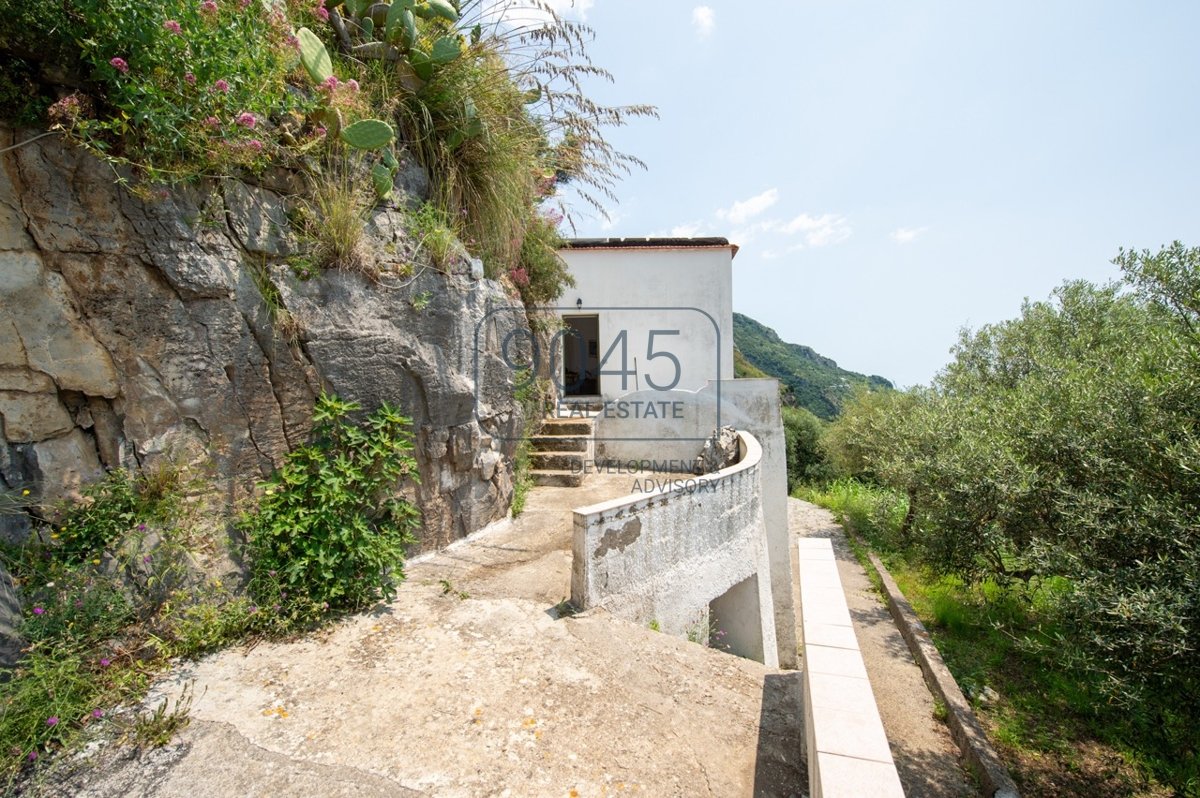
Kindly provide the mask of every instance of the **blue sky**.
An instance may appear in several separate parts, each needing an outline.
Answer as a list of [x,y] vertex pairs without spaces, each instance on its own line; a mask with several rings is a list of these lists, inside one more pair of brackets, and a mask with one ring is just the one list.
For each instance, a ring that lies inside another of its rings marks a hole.
[[592,86],[591,95],[606,104],[652,103],[662,119],[637,121],[609,135],[610,142],[646,161],[650,169],[622,181],[611,221],[579,216],[578,235],[723,235],[742,247],[734,265],[734,307],[855,371],[880,374],[902,385],[926,383],[947,360],[960,328],[1014,317],[1024,297],[1041,299],[1067,278],[1104,281],[1117,275],[1110,261],[1122,246],[1154,249],[1175,239],[1200,246],[1200,46],[1200,2],[861,2],[845,1],[756,3],[607,0],[556,0],[552,4],[596,30],[588,53],[615,76],[615,84]]

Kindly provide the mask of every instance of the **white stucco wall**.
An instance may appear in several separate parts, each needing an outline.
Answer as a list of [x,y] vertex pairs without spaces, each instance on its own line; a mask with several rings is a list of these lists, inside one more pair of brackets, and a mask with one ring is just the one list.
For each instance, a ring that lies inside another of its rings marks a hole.
[[778,666],[774,603],[762,504],[763,449],[751,434],[742,431],[740,435],[742,457],[738,464],[695,480],[695,491],[677,490],[640,497],[624,497],[574,510],[572,602],[581,609],[599,607],[640,624],[657,623],[665,633],[686,635],[700,628],[700,637],[706,638],[709,603],[749,577],[757,579],[757,613],[764,663]]
[[[636,382],[631,376],[623,388],[620,376],[601,375],[600,390],[604,399],[613,399],[634,390],[651,388],[646,379],[660,386],[668,384],[674,377],[674,367],[669,357],[648,358],[651,330],[679,330],[679,335],[655,335],[652,352],[668,352],[680,362],[679,389],[695,391],[711,380],[733,378],[732,283],[732,246],[692,248],[569,248],[559,251],[576,283],[560,297],[561,315],[599,315],[599,356],[603,357],[621,330],[626,331],[628,355],[626,367],[638,371]],[[603,368],[610,371],[622,368],[619,356],[614,355]],[[582,308],[576,312],[576,300],[582,300]]]

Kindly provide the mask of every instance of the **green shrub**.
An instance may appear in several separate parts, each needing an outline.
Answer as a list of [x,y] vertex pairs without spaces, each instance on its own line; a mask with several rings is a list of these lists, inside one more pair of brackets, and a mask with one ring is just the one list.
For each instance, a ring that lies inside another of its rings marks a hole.
[[404,554],[418,524],[418,510],[395,495],[401,479],[416,479],[416,464],[411,455],[410,421],[386,404],[369,416],[360,428],[348,419],[359,406],[325,395],[317,400],[312,442],[294,449],[277,473],[265,483],[260,505],[244,517],[239,526],[247,537],[251,570],[250,593],[261,609],[301,621],[325,611],[354,610],[394,595],[397,582],[402,579]]
[[116,701],[129,695],[129,689],[140,682],[136,675],[119,666],[101,666],[98,659],[72,648],[37,647],[27,654],[0,689],[0,759],[4,764],[0,772],[9,779],[9,787],[18,773],[48,751],[71,741],[81,728],[91,723],[101,722]]
[[1138,746],[1173,765],[1165,774],[1177,785],[1198,767],[1200,739],[1174,730],[1200,726],[1200,513],[1200,310],[1200,250],[1177,243],[1158,252],[1121,253],[1124,284],[1066,283],[1046,302],[1026,302],[1018,318],[963,334],[953,359],[930,389],[857,403],[830,430],[830,450],[857,472],[908,494],[911,504],[909,550],[930,566],[973,583],[988,579],[1003,585],[1047,586],[1041,612],[1059,636],[1045,651],[1079,683],[1093,686],[1105,703],[1121,707],[1139,730]]
[[838,520],[879,548],[886,550],[894,550],[899,547],[902,524],[907,512],[908,504],[903,494],[893,490],[872,485],[853,479],[839,479],[823,487],[801,487],[794,493],[798,497],[831,509]]
[[121,468],[113,469],[104,479],[82,489],[83,501],[69,506],[63,511],[51,536],[59,548],[58,558],[68,562],[77,563],[96,558],[141,522],[141,531],[145,531],[147,523],[171,523],[180,509],[180,494],[184,487],[181,470],[168,460],[155,467],[135,474]]
[[298,59],[286,13],[261,2],[170,0],[148,3],[131,0],[60,0],[39,5],[38,11],[4,25],[0,47],[33,63],[44,57],[88,87],[99,103],[93,118],[60,104],[55,119],[87,146],[103,155],[140,164],[156,179],[170,180],[205,172],[222,172],[232,166],[262,166],[275,150],[277,132],[264,132],[270,119],[309,108],[310,102],[286,89],[286,76]]
[[[432,182],[433,200],[448,218],[455,219],[469,251],[483,259],[492,277],[516,267],[525,231],[532,217],[547,143],[544,135],[528,114],[524,95],[512,81],[506,64],[492,43],[482,42],[473,45],[462,57],[438,71],[430,81],[415,92],[405,95],[399,121]],[[464,139],[460,134],[470,126],[478,126],[480,134]]]
[[83,489],[84,501],[67,509],[53,538],[59,541],[63,559],[69,562],[78,562],[95,557],[132,528],[136,522],[139,507],[133,476],[125,469],[114,469],[106,478]]
[[432,203],[424,203],[415,211],[408,214],[408,230],[410,237],[416,240],[418,247],[428,253],[434,268],[444,271],[449,266],[455,251],[456,241],[455,234],[445,213],[440,207]]
[[827,463],[825,451],[821,446],[821,438],[824,427],[820,419],[804,408],[784,406],[782,410],[782,417],[786,447],[787,472],[789,492],[802,482],[811,483],[824,481],[833,476],[833,468]]
[[509,278],[516,285],[526,306],[552,306],[567,287],[575,286],[574,280],[558,252],[562,244],[562,239],[556,229],[562,218],[560,214],[552,212],[545,214],[535,214],[528,223],[522,243],[517,266],[509,271]]

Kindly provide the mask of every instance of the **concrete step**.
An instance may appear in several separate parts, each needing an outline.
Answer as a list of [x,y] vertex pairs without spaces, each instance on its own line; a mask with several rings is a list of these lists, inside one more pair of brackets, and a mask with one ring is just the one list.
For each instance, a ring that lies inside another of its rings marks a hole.
[[549,451],[560,452],[586,452],[590,439],[585,436],[547,435],[538,435],[530,438],[533,450],[539,452]]
[[549,470],[553,471],[568,470],[581,472],[584,465],[585,455],[581,452],[533,452],[530,457],[531,466],[535,470]]
[[591,419],[600,415],[603,409],[593,410],[578,410],[560,409],[555,417],[562,419]]
[[603,410],[604,406],[604,401],[597,397],[591,397],[584,399],[567,397],[559,400],[558,406],[560,410],[568,410],[585,411],[593,413],[597,413]]
[[560,419],[548,418],[544,422],[540,431],[541,436],[575,436],[580,435],[591,436],[593,432],[593,424],[592,420],[572,419]]
[[577,487],[582,484],[584,475],[580,472],[564,471],[535,471],[530,472],[534,485],[542,487]]

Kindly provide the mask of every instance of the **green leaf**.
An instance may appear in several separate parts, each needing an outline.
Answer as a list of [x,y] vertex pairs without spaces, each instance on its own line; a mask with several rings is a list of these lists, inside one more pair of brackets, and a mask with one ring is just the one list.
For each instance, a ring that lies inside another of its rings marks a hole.
[[331,58],[322,40],[308,28],[302,27],[296,32],[300,43],[300,53],[301,61],[312,79],[318,83],[323,83],[333,74]]
[[409,53],[408,59],[410,64],[418,78],[424,81],[430,80],[433,76],[434,68],[430,55],[426,53],[417,47],[413,47]]
[[393,171],[383,164],[376,164],[372,169],[371,175],[375,191],[377,195],[380,199],[385,199],[392,193],[393,187]]
[[365,38],[369,39],[373,38],[375,24],[373,19],[370,17],[365,17],[360,20],[360,23]]
[[457,59],[462,54],[462,45],[458,36],[454,35],[440,37],[434,44],[431,53],[431,59],[434,64],[441,66],[449,63]]
[[403,3],[394,0],[389,6],[385,21],[384,32],[384,41],[393,42],[399,37],[401,28],[401,21],[403,14],[407,9]]
[[425,0],[416,5],[414,11],[420,16],[426,19],[430,19],[441,18],[453,23],[458,21],[459,15],[452,4],[446,0]]
[[341,138],[348,144],[359,149],[371,150],[387,146],[394,140],[394,130],[388,123],[377,119],[368,119],[353,123],[341,131]]

